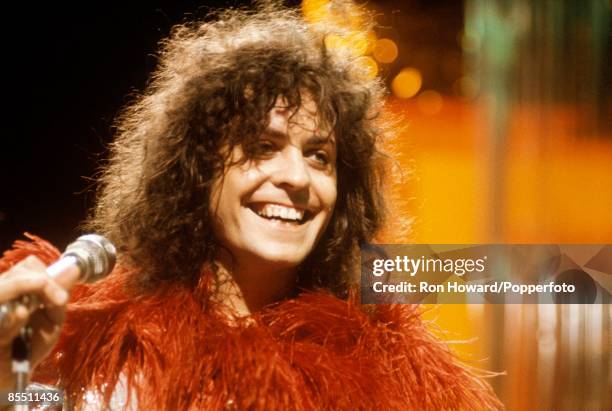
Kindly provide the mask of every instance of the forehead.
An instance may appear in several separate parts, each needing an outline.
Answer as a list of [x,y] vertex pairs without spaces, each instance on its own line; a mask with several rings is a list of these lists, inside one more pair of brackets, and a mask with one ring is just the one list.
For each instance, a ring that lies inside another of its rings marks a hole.
[[291,107],[285,98],[279,96],[270,112],[269,121],[267,128],[270,130],[285,133],[293,132],[304,133],[311,135],[315,134],[321,137],[326,137],[333,141],[334,140],[331,129],[321,117],[320,113],[316,104],[308,94],[302,96],[299,108]]

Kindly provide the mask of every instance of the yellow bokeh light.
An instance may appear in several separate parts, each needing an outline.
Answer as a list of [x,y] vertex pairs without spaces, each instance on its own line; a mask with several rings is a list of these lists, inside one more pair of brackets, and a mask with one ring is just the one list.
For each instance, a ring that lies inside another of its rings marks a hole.
[[365,79],[371,79],[375,77],[378,73],[378,66],[375,60],[368,56],[364,56],[356,59],[355,63],[362,69],[363,75]]
[[434,115],[440,112],[442,108],[443,104],[443,99],[441,95],[437,92],[433,90],[427,90],[419,94],[417,98],[417,106],[421,112],[427,115]]
[[343,47],[343,38],[338,35],[334,34],[330,34],[326,36],[324,40],[326,48],[333,50],[339,49],[339,48]]
[[305,18],[307,22],[313,23],[320,22],[328,17],[329,14],[328,7],[329,0],[303,0],[302,5],[302,11]]
[[342,36],[337,34],[330,34],[325,37],[325,44],[328,49],[333,50],[339,50],[344,49],[343,51],[347,52],[354,56],[362,56],[368,53],[371,48],[371,38],[368,33],[355,31]]
[[373,51],[373,56],[378,62],[387,64],[393,62],[397,58],[398,54],[398,48],[394,41],[384,38],[376,41]]
[[368,52],[371,47],[370,44],[370,40],[365,32],[356,31],[351,33],[347,37],[347,42],[352,52],[356,55],[364,55]]
[[366,54],[372,53],[377,41],[377,37],[374,31],[368,31],[364,33],[364,34],[367,40],[367,49],[365,53]]
[[334,33],[330,34],[325,37],[325,44],[328,49],[349,53],[353,56],[362,56],[370,53],[374,47],[376,40],[376,36],[372,31],[367,29],[367,17],[365,9],[361,8],[350,2],[334,2],[327,0],[304,0],[302,3],[302,10],[306,21],[314,24],[321,23],[327,24],[333,29]]
[[335,2],[328,0],[303,0],[301,6],[305,20],[311,23],[317,23],[324,22],[333,24],[344,29],[362,29],[367,19],[364,9],[350,2]]
[[416,95],[422,86],[422,75],[416,68],[403,68],[400,72],[392,81],[391,86],[393,93],[399,98],[407,99]]

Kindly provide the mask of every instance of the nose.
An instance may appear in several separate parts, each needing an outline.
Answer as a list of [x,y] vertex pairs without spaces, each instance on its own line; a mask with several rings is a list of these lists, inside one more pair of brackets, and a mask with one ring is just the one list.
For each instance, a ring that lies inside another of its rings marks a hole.
[[300,150],[292,146],[288,146],[277,159],[278,164],[271,176],[272,183],[278,186],[294,191],[299,191],[308,188],[311,182],[311,178],[307,163]]

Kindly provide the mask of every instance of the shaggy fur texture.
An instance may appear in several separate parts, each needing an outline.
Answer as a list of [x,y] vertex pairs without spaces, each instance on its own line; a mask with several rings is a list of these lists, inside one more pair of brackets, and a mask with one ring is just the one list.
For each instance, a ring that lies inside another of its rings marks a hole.
[[[456,359],[446,345],[434,338],[420,319],[418,306],[400,305],[360,306],[354,294],[344,301],[324,291],[302,293],[296,298],[279,303],[237,323],[229,324],[217,305],[208,300],[209,277],[205,271],[194,289],[182,284],[167,285],[147,294],[136,294],[130,291],[130,278],[136,270],[118,266],[111,275],[96,284],[79,286],[74,290],[62,336],[54,351],[39,368],[35,378],[42,382],[59,384],[78,404],[84,389],[98,390],[108,402],[121,374],[126,377],[131,394],[136,395],[139,409],[158,410],[180,409],[299,410],[371,409],[392,410],[482,410],[503,408],[487,383]],[[20,242],[0,260],[0,272],[33,253],[49,264],[60,255],[53,246],[34,236],[32,242]]]

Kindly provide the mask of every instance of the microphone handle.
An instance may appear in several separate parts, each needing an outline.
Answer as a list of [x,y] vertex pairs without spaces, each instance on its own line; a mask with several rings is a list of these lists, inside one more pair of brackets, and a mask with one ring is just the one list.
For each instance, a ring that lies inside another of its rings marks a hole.
[[[19,305],[25,306],[29,313],[32,313],[43,306],[36,295],[25,294],[15,299],[2,304],[0,304],[0,328],[1,328],[7,325],[9,314],[15,311]],[[73,266],[81,267],[78,258],[72,255],[65,255],[53,264],[46,268],[47,275],[51,278],[56,278],[67,269]]]

